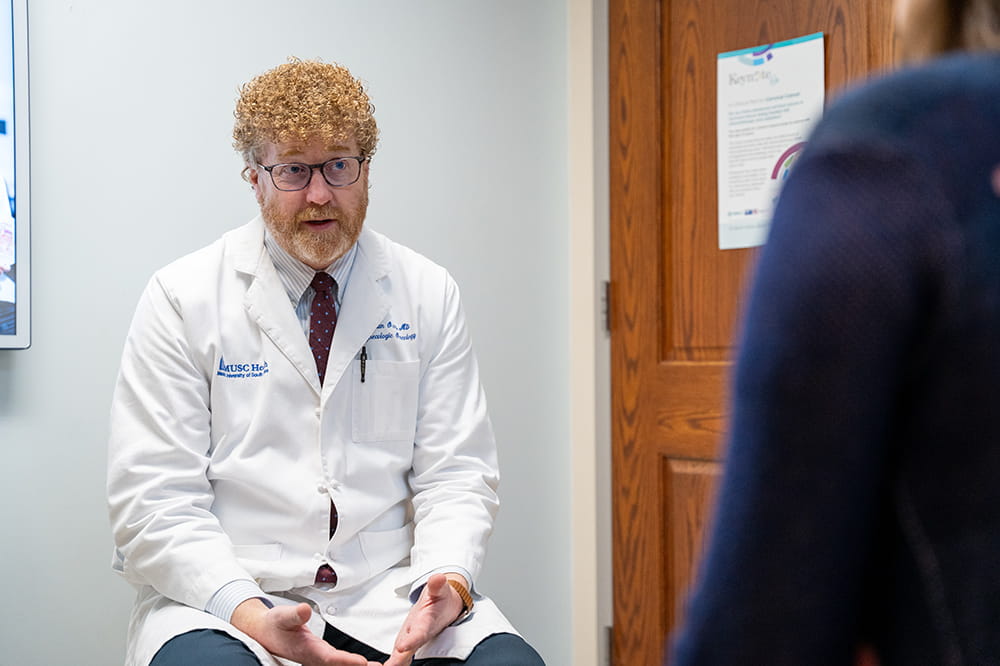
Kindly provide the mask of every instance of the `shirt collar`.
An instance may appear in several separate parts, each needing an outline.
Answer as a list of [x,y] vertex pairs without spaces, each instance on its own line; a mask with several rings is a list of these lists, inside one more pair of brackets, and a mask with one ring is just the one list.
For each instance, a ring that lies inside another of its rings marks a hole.
[[[280,245],[265,226],[264,244],[270,256],[283,285],[290,300],[294,304],[298,303],[309,286],[316,271],[288,253]],[[356,241],[347,252],[324,269],[336,281],[338,286],[336,300],[338,307],[343,298],[358,246]]]

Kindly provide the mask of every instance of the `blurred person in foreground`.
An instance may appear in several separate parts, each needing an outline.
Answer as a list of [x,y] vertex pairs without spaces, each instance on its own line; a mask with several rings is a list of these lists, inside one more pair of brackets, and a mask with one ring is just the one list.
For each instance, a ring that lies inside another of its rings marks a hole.
[[783,190],[753,281],[735,372],[731,426],[717,511],[703,567],[672,650],[671,666],[756,666],[1000,664],[1000,202],[1000,0],[898,0],[894,10],[904,68],[844,94],[822,118]]
[[[364,85],[341,66],[295,59],[255,78],[240,90],[233,137],[261,212],[255,219],[155,273],[142,296],[128,334],[112,407],[108,481],[110,517],[116,547],[114,565],[139,591],[129,630],[128,666],[274,666],[278,657],[310,666],[391,665],[541,666],[541,659],[476,585],[498,505],[496,445],[457,286],[445,269],[366,227],[370,166],[379,134]],[[197,160],[188,167],[189,177],[199,177]]]

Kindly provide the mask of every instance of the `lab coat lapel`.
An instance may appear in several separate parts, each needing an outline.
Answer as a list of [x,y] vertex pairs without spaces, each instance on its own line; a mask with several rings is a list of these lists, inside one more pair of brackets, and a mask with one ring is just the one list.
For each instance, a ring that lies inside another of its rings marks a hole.
[[231,253],[236,270],[251,275],[252,279],[245,296],[244,305],[249,315],[318,394],[321,389],[315,367],[315,361],[305,335],[275,268],[263,244],[264,229],[262,219],[258,216],[254,221],[235,232],[232,238]]
[[388,297],[379,281],[389,273],[389,261],[380,239],[365,228],[359,239],[359,246],[346,292],[343,296],[327,368],[325,386],[330,390],[338,384],[341,378],[379,323],[383,321],[390,308]]

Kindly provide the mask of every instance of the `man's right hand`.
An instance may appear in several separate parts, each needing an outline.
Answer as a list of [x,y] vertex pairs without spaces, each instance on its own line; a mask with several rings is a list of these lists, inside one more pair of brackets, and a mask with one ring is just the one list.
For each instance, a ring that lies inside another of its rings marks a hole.
[[306,625],[312,612],[308,604],[302,603],[295,606],[278,606],[269,609],[260,599],[252,598],[241,603],[231,616],[231,624],[253,638],[273,655],[292,660],[306,666],[378,666],[377,662],[369,662],[362,656],[335,649],[321,638],[312,633]]

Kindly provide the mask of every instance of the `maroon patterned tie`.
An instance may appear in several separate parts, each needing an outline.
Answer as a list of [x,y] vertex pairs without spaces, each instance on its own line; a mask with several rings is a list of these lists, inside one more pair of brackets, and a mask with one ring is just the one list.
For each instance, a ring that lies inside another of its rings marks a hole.
[[337,314],[335,303],[337,285],[331,276],[324,272],[317,272],[314,276],[311,285],[315,292],[310,312],[309,343],[314,356],[321,385],[324,379],[333,336],[337,321]]
[[[311,285],[315,292],[310,312],[309,343],[314,356],[321,386],[323,384],[333,336],[337,321],[337,314],[335,303],[337,284],[330,275],[324,272],[318,272],[314,275]],[[323,564],[318,568],[315,579],[315,584],[333,588],[337,582],[337,575],[329,564]],[[329,531],[331,539],[336,530],[338,522],[338,513],[335,505],[331,502]]]

